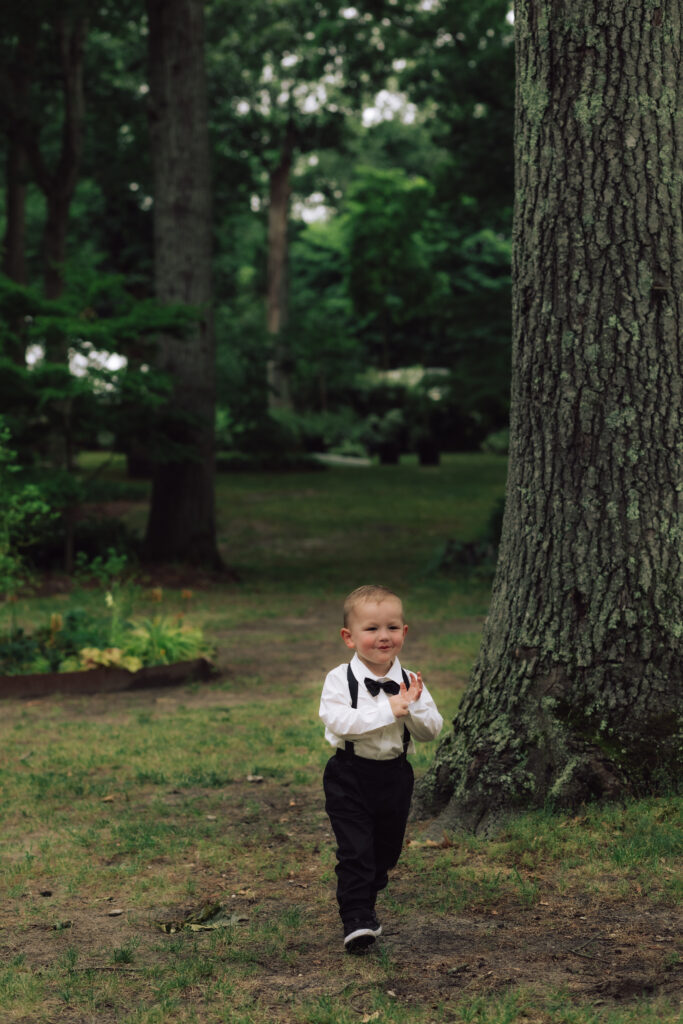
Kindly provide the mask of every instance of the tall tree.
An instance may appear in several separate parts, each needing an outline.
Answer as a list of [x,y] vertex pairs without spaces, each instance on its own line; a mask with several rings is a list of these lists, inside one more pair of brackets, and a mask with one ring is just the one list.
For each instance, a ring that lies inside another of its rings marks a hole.
[[349,291],[357,317],[362,321],[369,350],[383,369],[389,369],[405,361],[407,347],[402,336],[406,331],[418,336],[434,290],[434,283],[420,231],[425,219],[432,193],[429,183],[423,177],[409,177],[401,170],[380,170],[360,167],[347,193],[349,252]]
[[[383,82],[392,61],[382,38],[387,14],[393,9],[389,0],[362,0],[341,9],[333,0],[321,0],[313,5],[307,0],[219,0],[210,7],[209,18],[212,40],[212,88],[214,111],[227,95],[232,144],[255,166],[255,192],[265,186],[264,204],[268,210],[268,240],[266,320],[271,350],[268,372],[273,405],[289,405],[291,353],[287,352],[289,224],[292,177],[299,156],[329,147],[343,147],[349,114]],[[240,66],[236,69],[234,53],[240,53]]]
[[24,142],[22,137],[24,125],[28,118],[32,74],[36,48],[34,39],[21,34],[13,43],[12,54],[7,63],[5,83],[7,108],[3,113],[7,138],[5,193],[6,227],[4,241],[3,272],[14,281],[21,284],[27,284],[27,270],[25,244],[25,213],[28,176],[28,167]]
[[202,0],[147,0],[149,23],[150,123],[154,168],[154,212],[155,286],[157,298],[164,304],[181,303],[195,307],[198,315],[193,329],[188,337],[163,336],[160,340],[158,364],[174,381],[172,400],[163,412],[163,432],[168,442],[165,451],[156,451],[151,504],[145,542],[147,556],[154,560],[176,560],[215,565],[219,563],[215,537],[213,432],[214,428],[214,341],[212,304],[211,243],[211,183],[204,56],[204,5]]
[[[23,243],[22,225],[24,192],[22,188],[27,168],[46,198],[46,217],[44,231],[44,276],[46,297],[57,298],[62,292],[69,212],[80,170],[83,145],[85,98],[83,75],[85,43],[89,24],[87,2],[75,1],[55,6],[43,2],[5,14],[0,25],[5,49],[9,58],[0,82],[3,86],[0,110],[9,141],[8,196],[12,203],[8,210],[8,233],[11,224],[14,233],[7,254],[14,266],[20,266],[19,248]],[[53,94],[55,79],[58,83],[62,109],[56,109],[45,133],[45,111],[41,99],[51,107],[55,98],[50,94],[38,100],[36,85],[44,90],[48,79]],[[40,82],[36,82],[38,56],[42,59]],[[51,138],[53,124],[59,126],[59,139]]]
[[681,487],[681,383],[683,311],[683,68],[681,56],[681,8],[677,0],[579,0],[559,11],[553,0],[522,0],[514,6],[517,56],[512,409],[510,465],[500,557],[480,653],[452,733],[442,743],[420,793],[429,810],[445,809],[443,821],[485,831],[509,811],[552,803],[571,807],[589,799],[662,790],[676,780],[676,735],[682,679],[683,572],[678,504]]

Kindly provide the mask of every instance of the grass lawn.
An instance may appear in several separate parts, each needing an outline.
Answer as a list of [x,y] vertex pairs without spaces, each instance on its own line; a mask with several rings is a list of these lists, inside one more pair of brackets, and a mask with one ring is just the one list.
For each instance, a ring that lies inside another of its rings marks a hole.
[[[218,480],[220,547],[241,583],[223,583],[180,571],[146,579],[137,597],[142,610],[176,614],[188,606],[180,590],[192,588],[188,618],[201,623],[218,645],[218,680],[168,690],[0,703],[2,891],[0,902],[0,1021],[15,1024],[149,1024],[409,1022],[479,1022],[483,1024],[651,1024],[678,1021],[680,804],[673,799],[652,799],[565,816],[540,813],[522,818],[496,841],[448,836],[431,839],[423,822],[410,825],[408,846],[379,908],[385,934],[368,956],[345,956],[334,899],[334,848],[323,806],[320,777],[327,755],[316,710],[324,671],[345,659],[339,634],[341,598],[360,582],[381,581],[403,593],[410,627],[405,649],[406,666],[421,669],[446,719],[453,717],[476,652],[491,582],[484,574],[443,579],[433,568],[444,540],[478,538],[504,486],[505,462],[497,457],[452,456],[434,470],[407,461],[399,467],[337,468],[317,473],[235,475]],[[70,597],[55,591],[20,603],[18,617],[27,625],[65,606]],[[121,511],[132,525],[145,523],[144,484]],[[413,760],[418,774],[429,763],[435,747],[424,746]],[[162,584],[162,605],[152,602],[151,588]],[[89,591],[91,606],[103,596]]]

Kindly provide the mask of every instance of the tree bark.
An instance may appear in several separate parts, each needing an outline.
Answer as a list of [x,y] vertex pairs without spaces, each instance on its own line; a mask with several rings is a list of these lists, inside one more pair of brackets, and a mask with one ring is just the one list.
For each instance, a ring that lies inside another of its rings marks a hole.
[[[45,268],[44,277],[46,298],[52,299],[60,297],[64,289],[63,268],[66,257],[66,242],[70,207],[79,177],[82,155],[85,114],[84,71],[84,51],[88,28],[87,20],[80,18],[70,25],[65,13],[56,15],[55,28],[59,46],[64,104],[63,128],[59,160],[53,172],[48,171],[39,143],[39,129],[34,124],[24,137],[24,143],[35,179],[46,197],[47,211],[43,240]],[[47,354],[56,360],[66,360],[66,352],[54,351]]]
[[6,92],[4,115],[7,139],[6,174],[6,225],[4,245],[3,272],[19,284],[27,284],[27,271],[25,249],[25,213],[28,173],[27,159],[22,137],[22,130],[28,119],[29,102],[36,47],[35,40],[27,33],[17,39],[14,57],[8,64],[4,80],[0,83]]
[[[25,194],[19,175],[25,165],[46,197],[47,212],[43,236],[45,296],[50,299],[58,298],[64,289],[63,268],[66,257],[66,241],[70,207],[77,183],[81,164],[85,111],[83,67],[88,21],[81,15],[70,20],[67,12],[60,10],[55,13],[51,26],[57,38],[64,107],[61,146],[56,167],[48,168],[40,143],[40,126],[31,120],[29,113],[29,97],[33,67],[36,59],[37,38],[42,26],[40,15],[24,25],[17,41],[13,64],[0,78],[0,108],[6,120],[11,162],[8,172],[8,215],[6,260],[10,260],[15,273],[23,273],[23,209]],[[63,434],[52,436],[48,441],[48,458],[56,464],[71,468],[70,431],[71,408],[68,399],[56,404],[66,425]],[[67,342],[60,336],[51,336],[49,332],[45,343],[47,359],[65,364],[68,359]],[[23,362],[24,353],[17,348],[13,357]]]
[[681,60],[681,5],[675,0],[577,0],[570,6],[551,0],[522,0],[514,6],[517,56],[513,289],[513,369],[510,457],[504,525],[490,611],[471,682],[454,723],[419,790],[419,807],[449,825],[490,832],[510,811],[546,805],[574,807],[588,800],[661,792],[674,785],[679,771],[677,734],[681,711],[683,573],[680,530],[683,289],[683,68]]
[[283,333],[287,322],[288,306],[288,241],[289,207],[291,191],[291,173],[294,145],[293,130],[288,126],[279,162],[270,175],[268,225],[267,329],[272,345],[271,357],[268,364],[269,406],[273,408],[291,408],[291,401],[287,353]]
[[[3,273],[12,280],[24,286],[27,282],[27,268],[25,252],[25,212],[27,187],[26,182],[26,162],[23,148],[16,138],[9,136],[6,163],[6,191],[5,195],[6,227],[4,242]],[[10,320],[5,342],[7,355],[19,366],[24,366],[26,349],[25,334],[25,325],[21,316],[13,316]]]
[[212,307],[211,242],[211,190],[204,55],[204,24],[202,0],[147,0],[149,23],[150,95],[150,127],[154,164],[155,198],[154,206],[155,286],[159,302],[190,304],[200,313],[189,337],[166,336],[160,339],[158,364],[173,380],[173,401],[164,412],[160,426],[165,436],[166,452],[156,453],[151,505],[145,542],[146,556],[153,561],[187,561],[214,566],[221,564],[216,548],[214,502],[214,341]]
[[9,137],[6,160],[6,225],[4,246],[3,271],[10,278],[20,284],[27,284],[27,269],[25,251],[25,213],[27,186],[25,151],[16,138]]
[[[7,91],[6,103],[11,104],[11,117],[5,113],[7,128],[6,180],[5,200],[6,222],[2,270],[9,278],[24,286],[28,281],[26,254],[26,204],[29,169],[20,126],[27,121],[32,73],[35,56],[35,41],[19,38],[16,49],[16,58],[7,69],[5,81],[0,83]],[[7,338],[9,355],[19,365],[25,365],[25,326],[22,318],[13,318]]]

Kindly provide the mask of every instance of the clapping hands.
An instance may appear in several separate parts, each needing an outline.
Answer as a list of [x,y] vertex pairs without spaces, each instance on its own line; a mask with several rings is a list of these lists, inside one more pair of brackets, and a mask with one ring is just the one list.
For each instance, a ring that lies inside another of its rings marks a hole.
[[423,688],[423,683],[421,673],[410,673],[411,683],[409,690],[401,681],[399,693],[388,698],[394,715],[397,719],[409,715],[409,706],[420,698]]

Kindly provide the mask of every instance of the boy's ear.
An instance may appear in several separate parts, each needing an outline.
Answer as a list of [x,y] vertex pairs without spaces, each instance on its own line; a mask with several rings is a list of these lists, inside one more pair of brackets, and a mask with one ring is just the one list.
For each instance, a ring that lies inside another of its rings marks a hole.
[[342,638],[346,646],[350,649],[354,649],[355,645],[352,639],[350,630],[344,627],[343,627],[340,632]]

